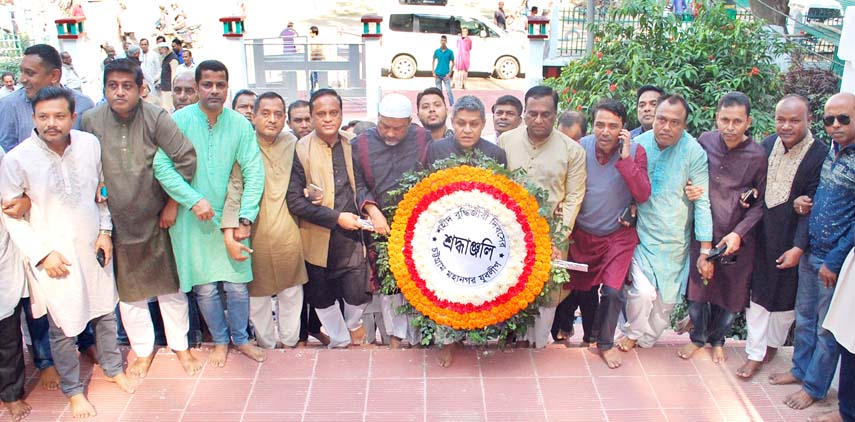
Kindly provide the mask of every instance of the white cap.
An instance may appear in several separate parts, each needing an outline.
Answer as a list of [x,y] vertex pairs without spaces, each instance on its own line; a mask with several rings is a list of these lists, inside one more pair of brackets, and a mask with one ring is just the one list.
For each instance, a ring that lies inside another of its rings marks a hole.
[[395,118],[411,118],[412,112],[412,104],[408,97],[398,93],[391,93],[382,98],[379,105],[379,115],[384,117]]

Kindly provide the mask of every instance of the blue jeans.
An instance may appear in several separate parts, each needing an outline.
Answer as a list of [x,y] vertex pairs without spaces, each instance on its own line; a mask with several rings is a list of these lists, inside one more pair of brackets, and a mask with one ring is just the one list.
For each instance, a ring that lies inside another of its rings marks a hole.
[[449,105],[453,105],[454,99],[451,87],[451,78],[445,79],[442,77],[437,76],[435,80],[435,84],[437,89],[442,90],[442,85],[444,84],[448,99]]
[[825,288],[818,274],[823,261],[808,251],[802,256],[799,267],[799,279],[795,307],[795,319],[793,365],[791,372],[794,377],[802,381],[802,389],[816,400],[824,399],[833,379],[839,356],[838,345],[832,333],[822,327],[834,292],[834,288]]
[[309,95],[311,98],[311,96],[314,92],[318,83],[318,73],[317,71],[314,71],[310,72],[310,78]]
[[211,333],[213,341],[216,345],[228,344],[230,335],[234,344],[238,346],[248,343],[247,327],[249,319],[249,298],[247,285],[243,283],[222,282],[224,291],[226,295],[226,309],[224,309],[218,288],[218,282],[194,286],[193,290],[196,294],[198,307]]
[[[49,322],[46,315],[39,318],[33,318],[32,310],[30,302],[30,298],[22,298],[22,305],[28,330],[30,334],[30,338],[33,347],[30,351],[32,355],[34,363],[37,369],[42,370],[54,366],[50,345],[49,332]],[[91,327],[88,323],[86,327],[77,337],[77,344],[79,352],[84,352],[95,344],[94,334]]]
[[735,314],[717,305],[703,302],[690,302],[688,310],[693,327],[690,332],[690,338],[693,344],[699,347],[703,347],[708,343],[714,347],[720,347],[724,345],[725,338],[731,329]]
[[841,365],[839,381],[839,411],[844,422],[855,422],[855,354],[851,353],[841,345],[838,345],[841,358]]

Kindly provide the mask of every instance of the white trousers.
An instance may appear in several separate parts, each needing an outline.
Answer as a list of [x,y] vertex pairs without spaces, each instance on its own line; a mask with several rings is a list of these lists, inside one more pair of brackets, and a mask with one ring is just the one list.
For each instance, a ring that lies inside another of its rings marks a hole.
[[330,341],[329,348],[338,348],[347,347],[351,341],[350,331],[358,329],[362,324],[362,316],[368,304],[356,306],[344,303],[344,316],[340,310],[337,302],[331,306],[326,308],[315,308],[324,329],[330,337]]
[[639,347],[652,347],[662,334],[670,325],[670,316],[675,304],[662,303],[656,288],[644,274],[634,258],[630,268],[632,283],[630,288],[625,288],[626,298],[626,323],[621,329],[629,339],[636,340]]
[[409,321],[407,314],[398,314],[396,309],[403,305],[404,298],[401,293],[393,295],[380,295],[381,305],[381,309],[383,317],[383,322],[388,335],[396,337],[400,340],[406,340],[408,336]]
[[[139,357],[147,357],[153,352],[155,343],[155,334],[147,299],[133,302],[119,302],[119,306],[122,322],[134,353]],[[173,350],[178,351],[188,350],[187,334],[189,329],[189,315],[187,298],[184,292],[178,292],[171,294],[157,296],[168,346]]]
[[557,307],[538,307],[539,315],[535,317],[535,322],[533,326],[529,326],[525,338],[536,348],[545,348],[548,344],[552,342],[551,332],[551,328],[553,324]]
[[751,301],[745,313],[747,325],[747,339],[745,349],[749,360],[760,362],[764,360],[767,347],[778,348],[782,347],[786,340],[789,330],[795,319],[795,314],[794,310],[778,312],[770,312],[762,306]]
[[275,297],[250,297],[250,320],[254,327],[258,346],[267,349],[273,349],[278,341],[289,347],[294,347],[299,340],[300,318],[303,302],[303,285],[297,285],[280,291]]

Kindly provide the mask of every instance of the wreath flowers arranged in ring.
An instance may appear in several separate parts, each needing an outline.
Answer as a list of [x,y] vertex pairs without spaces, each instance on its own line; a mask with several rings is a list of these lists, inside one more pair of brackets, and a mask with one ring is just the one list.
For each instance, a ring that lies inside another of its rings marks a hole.
[[[405,195],[396,212],[389,241],[389,262],[399,288],[409,303],[417,310],[437,323],[459,330],[478,329],[503,322],[528,307],[540,293],[549,277],[551,268],[551,245],[548,222],[539,215],[539,203],[525,188],[504,176],[494,174],[490,170],[468,166],[460,166],[435,172],[409,190]],[[501,273],[489,283],[489,289],[453,288],[442,274],[438,274],[430,259],[430,234],[440,217],[452,207],[479,203],[498,219],[508,231],[508,261]]]
[[[454,341],[466,339],[482,344],[491,339],[498,339],[501,346],[511,334],[524,335],[527,327],[532,324],[541,304],[548,303],[551,290],[570,280],[567,271],[551,266],[552,245],[566,249],[566,236],[566,230],[552,214],[547,202],[548,193],[528,180],[523,170],[510,171],[478,150],[462,156],[455,156],[433,163],[432,170],[423,170],[406,173],[399,182],[401,188],[388,194],[401,199],[394,205],[383,210],[392,225],[392,232],[388,240],[377,237],[373,246],[377,253],[377,266],[381,294],[403,293],[407,301],[398,311],[412,314],[412,325],[419,330],[422,345],[428,345],[439,335]],[[497,260],[498,271],[468,279],[476,282],[464,283],[451,279],[433,264],[437,247],[445,246],[442,235],[434,230],[459,212],[488,216],[505,238],[507,256]],[[439,332],[440,326],[448,327]]]

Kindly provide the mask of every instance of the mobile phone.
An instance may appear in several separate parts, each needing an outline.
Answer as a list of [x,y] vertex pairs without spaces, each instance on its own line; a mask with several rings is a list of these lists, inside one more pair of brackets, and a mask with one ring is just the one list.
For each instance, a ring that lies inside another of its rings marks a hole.
[[726,251],[727,247],[726,245],[722,245],[722,246],[714,248],[710,251],[710,253],[706,259],[708,261],[712,261],[717,260],[722,258],[725,251]]
[[629,227],[635,227],[637,222],[637,216],[633,216],[631,210],[632,205],[628,205],[622,212],[620,216],[620,220],[629,224]]
[[359,218],[358,221],[362,228],[368,230],[374,230],[374,228],[373,223],[369,220],[361,218]]
[[104,250],[100,247],[96,253],[96,259],[99,264],[102,268],[105,267],[106,263],[106,259]]
[[757,199],[758,195],[757,196],[757,191],[752,188],[744,192],[740,195],[740,201],[749,205],[753,204],[753,202]]
[[103,199],[107,199],[108,195],[107,189],[106,185],[102,185],[100,188],[100,195]]
[[324,192],[322,188],[314,184],[310,183],[307,188],[308,198],[313,202],[318,201],[323,199],[323,194]]

